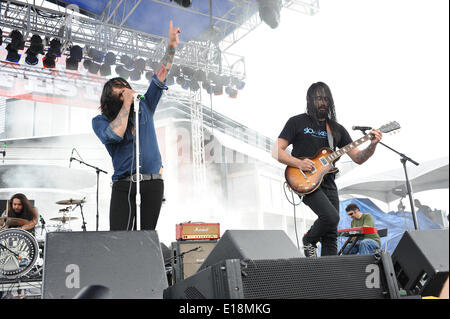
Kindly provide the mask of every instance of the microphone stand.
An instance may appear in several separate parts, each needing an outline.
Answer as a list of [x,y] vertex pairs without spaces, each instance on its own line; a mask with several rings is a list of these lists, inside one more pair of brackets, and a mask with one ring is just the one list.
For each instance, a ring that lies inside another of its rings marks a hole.
[[[99,168],[86,163],[83,161],[73,157],[70,159],[78,161],[79,163],[95,169],[96,171],[97,176],[96,183],[97,188],[96,191],[96,231],[98,231],[99,221],[99,208],[98,210],[99,202],[99,176],[100,172],[105,174],[109,174],[107,172]],[[84,219],[83,217],[83,228],[85,231]]]
[[[406,162],[409,161],[418,167],[419,163],[418,163],[407,156],[397,151],[389,146],[385,144],[380,141],[379,143],[392,151],[396,153],[401,156],[400,160],[403,166],[404,171],[405,175],[406,183],[407,195],[408,193],[410,203],[412,216],[415,230],[419,230],[418,225],[417,218],[414,206],[412,189],[411,184],[409,180],[408,174],[406,166]],[[365,135],[367,135],[366,130],[361,130],[361,132]]]
[[135,157],[136,159],[136,179],[137,177],[136,184],[136,221],[137,231],[139,231],[141,227],[141,202],[140,183],[141,179],[140,170],[140,148],[139,125],[139,114],[140,100],[141,96],[136,94],[135,93],[134,100],[135,121],[136,151]]

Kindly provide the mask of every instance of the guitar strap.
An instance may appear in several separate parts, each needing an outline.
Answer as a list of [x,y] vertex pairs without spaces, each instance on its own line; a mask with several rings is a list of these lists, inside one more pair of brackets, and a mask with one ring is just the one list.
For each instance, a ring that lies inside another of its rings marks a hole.
[[332,133],[331,129],[329,125],[328,120],[326,123],[327,133],[328,141],[330,148],[334,150],[333,136]]

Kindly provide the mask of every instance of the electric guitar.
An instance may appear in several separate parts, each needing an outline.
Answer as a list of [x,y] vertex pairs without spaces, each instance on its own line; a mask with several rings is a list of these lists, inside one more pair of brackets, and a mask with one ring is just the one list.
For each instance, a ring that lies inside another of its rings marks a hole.
[[[339,170],[334,166],[334,162],[343,155],[347,153],[359,145],[369,140],[373,136],[370,133],[336,151],[326,147],[319,150],[315,157],[309,159],[314,162],[313,169],[307,172],[295,167],[287,166],[285,172],[285,178],[287,183],[292,190],[301,196],[314,192],[321,184],[325,175],[331,173],[337,172]],[[394,121],[380,127],[379,130],[383,133],[388,133],[400,129],[400,125]]]

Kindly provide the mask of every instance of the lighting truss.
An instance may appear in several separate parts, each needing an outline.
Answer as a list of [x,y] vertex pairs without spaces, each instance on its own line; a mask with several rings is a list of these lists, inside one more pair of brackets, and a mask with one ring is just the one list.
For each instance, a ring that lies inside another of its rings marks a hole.
[[[168,44],[168,39],[164,37],[134,30],[123,25],[142,0],[110,0],[102,14],[101,19],[79,14],[76,6],[57,7],[53,9],[36,5],[34,1],[9,0],[0,2],[0,24],[4,31],[9,28],[9,31],[16,29],[23,32],[25,39],[32,34],[37,34],[44,37],[60,39],[63,44],[62,51],[67,50],[70,44],[84,45],[95,48],[104,52],[111,51],[123,55],[129,55],[135,57],[142,57],[156,61],[160,61],[164,55]],[[219,46],[204,42],[194,41],[185,42],[181,41],[178,48],[174,63],[202,69],[206,72],[219,72],[223,74],[232,75],[242,79],[245,78],[245,74],[238,74],[232,69],[232,65],[238,61],[242,61],[244,57],[226,52],[218,52]],[[125,10],[120,10],[121,17],[118,9],[120,5],[126,5]]]

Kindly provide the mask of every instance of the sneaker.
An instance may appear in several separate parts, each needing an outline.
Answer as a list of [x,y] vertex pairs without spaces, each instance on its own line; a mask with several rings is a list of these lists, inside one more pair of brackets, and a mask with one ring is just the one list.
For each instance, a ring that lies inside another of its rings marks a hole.
[[304,253],[305,257],[317,257],[317,249],[316,245],[310,243],[303,245]]

